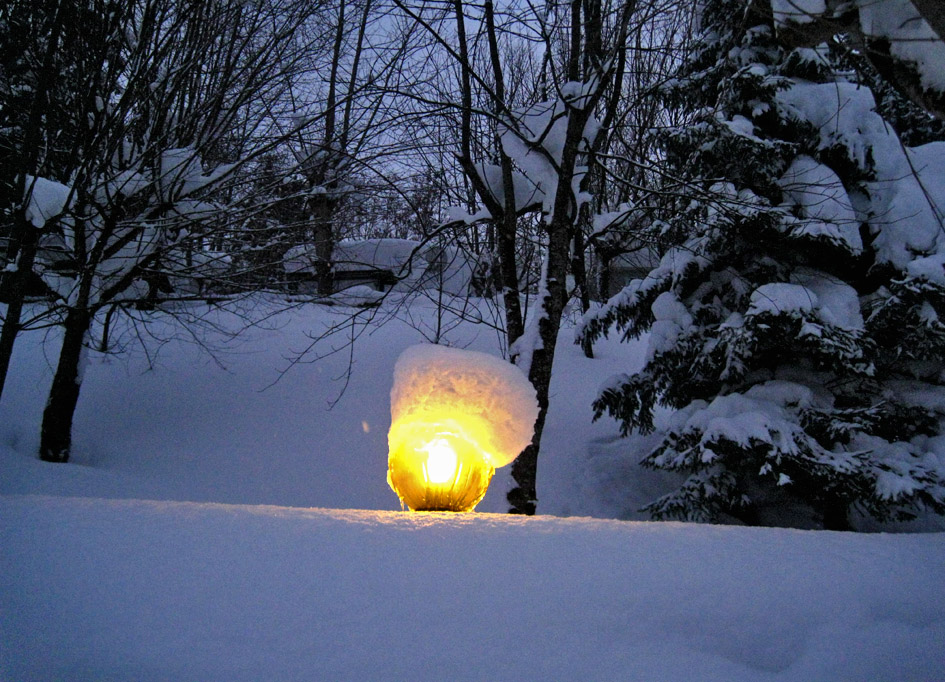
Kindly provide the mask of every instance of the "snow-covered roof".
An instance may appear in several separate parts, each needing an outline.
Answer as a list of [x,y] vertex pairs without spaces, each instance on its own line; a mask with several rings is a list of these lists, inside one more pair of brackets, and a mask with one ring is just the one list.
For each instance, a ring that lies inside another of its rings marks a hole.
[[[456,246],[408,239],[386,238],[341,241],[332,249],[332,270],[338,275],[348,272],[391,271],[401,282],[394,287],[407,290],[417,286],[432,286],[440,290],[461,296],[466,292],[472,273],[472,266],[464,252]],[[283,257],[283,266],[286,273],[292,275],[314,275],[318,259],[314,245],[308,244],[290,248]]]
[[[427,249],[420,241],[407,239],[387,238],[341,241],[334,246],[332,252],[333,270],[340,271],[375,269],[382,269],[398,272],[407,264],[411,256]],[[283,265],[287,273],[296,273],[314,271],[314,265],[318,260],[314,244],[304,244],[290,248],[283,257]]]

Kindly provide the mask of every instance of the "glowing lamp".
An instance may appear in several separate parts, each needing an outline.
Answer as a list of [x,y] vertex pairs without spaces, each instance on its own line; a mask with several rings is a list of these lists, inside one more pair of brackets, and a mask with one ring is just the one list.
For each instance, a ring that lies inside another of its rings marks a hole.
[[417,425],[409,436],[404,432],[397,448],[392,448],[388,459],[388,483],[406,506],[415,511],[470,511],[480,502],[486,492],[495,470],[490,457],[477,446],[444,423]]
[[396,362],[391,397],[392,424],[389,434],[388,483],[406,507],[414,511],[472,511],[485,495],[496,468],[509,464],[530,441],[538,409],[534,389],[518,368],[491,355],[434,345],[421,345],[408,348]]

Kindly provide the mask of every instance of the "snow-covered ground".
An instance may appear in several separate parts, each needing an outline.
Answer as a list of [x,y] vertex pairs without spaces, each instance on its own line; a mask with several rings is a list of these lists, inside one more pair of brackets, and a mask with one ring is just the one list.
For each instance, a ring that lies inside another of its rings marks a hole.
[[[395,318],[362,328],[353,356],[349,356],[345,332],[316,347],[321,354],[335,347],[341,351],[312,364],[301,363],[280,374],[314,334],[350,315],[352,308],[308,305],[276,314],[224,347],[222,337],[208,334],[201,339],[216,349],[214,357],[186,338],[150,344],[149,355],[133,343],[124,355],[91,354],[76,415],[72,463],[62,468],[37,462],[40,419],[58,349],[57,340],[37,331],[18,338],[11,374],[0,405],[0,492],[335,508],[397,510],[400,502],[386,484],[390,396],[395,361],[406,347],[424,341],[435,321],[435,305],[417,298]],[[590,405],[602,381],[637,364],[633,346],[612,342],[599,345],[596,360],[586,360],[571,340],[573,329],[563,329],[540,468],[541,513],[613,517],[633,514],[635,501],[609,500],[610,465],[598,466],[588,453],[613,449],[616,426],[607,419],[592,425]],[[447,331],[446,340],[452,346],[499,354],[496,331],[466,322]],[[500,469],[478,512],[504,512],[509,468]],[[243,324],[237,316],[216,312],[208,320],[229,330]],[[162,323],[149,331],[164,340],[180,330]],[[279,305],[257,300],[256,314]],[[625,480],[612,491],[615,498],[626,494]],[[616,447],[625,457],[626,444],[618,441]],[[111,335],[117,346],[129,338]],[[387,319],[387,307],[375,319]]]
[[15,680],[548,680],[830,680],[933,681],[943,679],[945,536],[881,536],[577,519],[435,514],[61,498],[13,498],[2,500],[2,591],[4,679]]
[[[211,359],[196,344],[170,340],[149,358],[139,349],[115,358],[92,354],[76,418],[73,464],[52,466],[35,460],[39,419],[58,345],[38,332],[20,337],[0,412],[0,680],[942,680],[945,671],[945,533],[864,535],[604,520],[642,518],[634,510],[666,487],[667,481],[632,466],[646,443],[619,440],[613,422],[590,423],[590,403],[600,382],[639,363],[641,346],[604,343],[588,361],[563,333],[539,471],[540,516],[405,514],[385,481],[390,387],[395,359],[433,323],[433,307],[419,303],[410,307],[412,326],[399,318],[361,334],[346,383],[347,351],[295,367],[270,386],[308,336],[350,309],[307,306],[274,316]],[[450,344],[497,354],[497,335],[485,327],[461,324],[447,334]],[[479,512],[503,512],[508,469],[500,469]],[[215,321],[232,328],[236,318],[213,312]]]

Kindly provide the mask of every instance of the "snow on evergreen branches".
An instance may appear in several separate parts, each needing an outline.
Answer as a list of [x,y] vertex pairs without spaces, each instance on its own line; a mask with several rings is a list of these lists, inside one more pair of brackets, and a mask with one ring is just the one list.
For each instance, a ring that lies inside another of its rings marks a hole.
[[660,234],[672,243],[655,270],[630,285],[582,323],[581,335],[592,340],[615,328],[627,337],[649,332],[646,364],[637,374],[615,377],[600,393],[593,410],[617,418],[623,433],[654,430],[657,405],[676,410],[660,428],[660,444],[643,459],[644,466],[688,474],[681,488],[646,507],[655,517],[845,528],[862,512],[882,519],[900,519],[927,509],[945,513],[945,460],[940,443],[945,417],[945,282],[945,142],[908,148],[878,113],[871,89],[840,69],[835,46],[788,50],[777,43],[772,15],[733,0],[707,0],[696,50],[662,91],[666,102],[691,112],[690,123],[662,132],[660,141],[677,178],[686,188]]

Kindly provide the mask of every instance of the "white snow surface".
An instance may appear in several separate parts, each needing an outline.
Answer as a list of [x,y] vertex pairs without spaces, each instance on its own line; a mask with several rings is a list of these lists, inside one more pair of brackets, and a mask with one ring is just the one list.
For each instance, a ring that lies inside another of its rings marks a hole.
[[261,680],[687,680],[731,682],[766,680],[895,680],[902,682],[942,679],[941,645],[945,638],[945,536],[881,536],[559,518],[524,518],[484,514],[459,515],[35,497],[0,499],[0,537],[3,549],[3,679],[256,681]]
[[[154,324],[147,330],[167,343],[140,350],[110,357],[91,350],[74,428],[73,462],[63,466],[36,461],[40,420],[60,336],[31,331],[19,337],[0,408],[0,680],[220,680],[538,680],[743,681],[936,680],[945,678],[945,534],[854,534],[644,522],[637,509],[678,485],[675,475],[641,470],[635,463],[654,446],[652,435],[618,439],[614,421],[590,422],[590,404],[606,377],[641,367],[648,340],[599,342],[591,361],[570,340],[574,330],[566,323],[559,341],[538,475],[538,517],[404,513],[386,481],[390,380],[395,361],[405,349],[422,341],[438,318],[434,306],[420,299],[402,316],[363,329],[350,376],[344,351],[295,367],[268,389],[292,353],[352,309],[306,305],[280,314],[271,299],[253,299],[254,312],[271,314],[211,360],[171,321]],[[446,342],[499,357],[496,336],[486,327],[442,319]],[[749,397],[785,406],[812,399],[797,384],[770,382]],[[509,475],[501,468],[479,510],[502,513]],[[240,327],[240,317],[192,306],[224,330]],[[136,332],[120,323],[112,331],[116,343]],[[657,412],[657,425],[664,429],[668,414]],[[388,301],[377,319],[394,312]],[[469,308],[487,317],[487,305]]]
[[468,420],[489,426],[486,433],[479,434],[478,446],[490,454],[493,466],[501,467],[511,462],[531,441],[538,412],[538,404],[534,388],[519,368],[493,355],[480,352],[431,344],[419,344],[407,348],[399,357],[394,368],[394,379],[391,391],[391,411],[392,429],[403,423],[435,421],[446,414],[461,425]]

